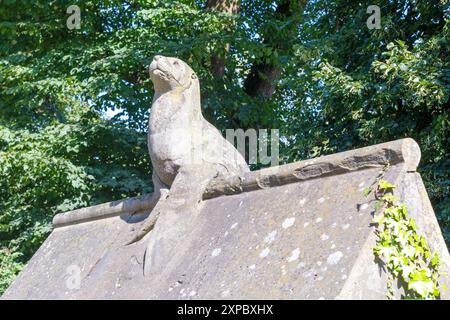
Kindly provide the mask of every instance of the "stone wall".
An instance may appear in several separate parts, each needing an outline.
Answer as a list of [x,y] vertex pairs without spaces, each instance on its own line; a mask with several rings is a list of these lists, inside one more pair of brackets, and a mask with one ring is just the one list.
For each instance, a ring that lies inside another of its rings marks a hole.
[[[405,201],[421,232],[425,235],[432,249],[440,252],[444,271],[449,271],[450,257],[419,174],[415,171],[420,160],[420,149],[412,139],[403,139],[387,143],[248,173],[241,176],[212,182],[204,193],[204,204],[198,212],[178,212],[172,216],[161,214],[161,225],[140,241],[130,245],[125,245],[145,220],[154,204],[149,195],[107,203],[58,215],[54,220],[54,230],[2,298],[7,299],[212,299],[382,299],[386,297],[386,272],[375,261],[372,249],[375,243],[374,228],[371,224],[374,211],[374,197],[364,197],[363,190],[373,184],[386,164],[390,165],[383,178],[398,186],[396,196]],[[148,237],[158,238],[149,258]],[[150,261],[152,265],[149,272],[145,272],[144,261]],[[439,281],[450,287],[449,279],[447,275]],[[448,298],[450,293],[443,291],[443,298]],[[402,291],[398,290],[397,297],[401,297]]]

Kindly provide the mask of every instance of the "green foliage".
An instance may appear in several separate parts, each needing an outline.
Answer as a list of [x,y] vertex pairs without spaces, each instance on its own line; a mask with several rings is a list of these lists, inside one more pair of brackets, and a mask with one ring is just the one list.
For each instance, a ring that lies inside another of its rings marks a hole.
[[288,99],[281,103],[286,105],[283,115],[288,120],[282,124],[287,141],[283,153],[289,161],[331,153],[407,137],[415,139],[421,147],[422,157],[419,169],[446,239],[450,244],[449,151],[449,112],[450,81],[449,36],[450,31],[448,1],[415,2],[406,0],[394,1],[383,0],[376,3],[381,9],[381,29],[369,30],[365,25],[367,17],[366,8],[373,3],[369,1],[320,1],[308,2],[306,22],[301,24],[299,36],[300,42],[295,46],[279,88]]
[[398,279],[399,283],[403,283],[407,284],[404,286],[406,299],[435,299],[440,297],[440,292],[438,281],[440,275],[439,270],[440,260],[437,252],[432,253],[424,237],[418,234],[415,220],[409,216],[406,205],[398,203],[398,199],[392,195],[392,190],[396,187],[384,180],[379,180],[376,193],[380,194],[379,201],[381,204],[381,212],[374,217],[374,221],[377,225],[376,233],[377,237],[376,245],[373,250],[375,254],[384,264],[387,268],[388,274],[388,297],[393,298],[394,279]]
[[21,252],[16,252],[12,253],[6,249],[1,249],[0,252],[0,292],[3,292],[9,285],[19,271],[23,268],[24,264],[16,261],[20,260]]

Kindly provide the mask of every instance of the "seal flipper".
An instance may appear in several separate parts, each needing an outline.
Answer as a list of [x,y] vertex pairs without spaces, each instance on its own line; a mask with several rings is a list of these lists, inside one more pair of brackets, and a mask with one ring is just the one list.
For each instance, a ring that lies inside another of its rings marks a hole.
[[202,200],[204,191],[211,180],[217,176],[217,168],[214,166],[206,166],[190,166],[185,170],[181,170],[177,175],[170,191],[170,197],[164,201],[159,208],[161,215],[151,235],[146,249],[144,269],[144,275],[152,274],[159,274],[166,269],[174,253],[180,254],[187,246],[179,239],[191,229],[191,225],[196,222],[197,214],[200,210],[203,204]]
[[154,186],[154,192],[152,196],[156,200],[155,202],[156,204],[152,210],[148,218],[144,222],[136,235],[129,241],[125,244],[126,246],[134,243],[140,240],[153,229],[156,222],[159,216],[160,212],[159,208],[162,204],[169,196],[169,190],[165,184],[161,182],[161,181],[154,171],[152,175],[152,179]]

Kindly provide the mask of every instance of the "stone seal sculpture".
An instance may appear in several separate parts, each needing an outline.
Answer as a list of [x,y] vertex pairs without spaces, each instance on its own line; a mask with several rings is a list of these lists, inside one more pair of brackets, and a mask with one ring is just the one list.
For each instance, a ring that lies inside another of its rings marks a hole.
[[[240,175],[249,170],[245,160],[232,144],[222,137],[219,131],[203,117],[201,109],[199,80],[195,72],[184,62],[180,59],[157,55],[153,60],[149,67],[150,76],[154,86],[154,96],[149,119],[148,146],[153,168],[154,200],[157,204],[138,232],[128,244],[133,243],[141,239],[153,229],[160,214],[169,211],[179,211],[189,205],[196,205],[201,202],[203,193],[206,186],[212,179],[229,175]],[[165,200],[170,197],[170,201]]]

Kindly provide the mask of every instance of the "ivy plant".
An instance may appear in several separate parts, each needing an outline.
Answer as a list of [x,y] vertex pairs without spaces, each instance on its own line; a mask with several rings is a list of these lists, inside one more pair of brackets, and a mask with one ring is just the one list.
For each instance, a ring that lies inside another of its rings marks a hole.
[[438,281],[441,274],[439,271],[440,261],[438,253],[431,250],[424,236],[419,234],[415,220],[408,214],[408,210],[405,203],[400,203],[398,199],[393,194],[395,186],[386,180],[380,179],[376,186],[375,195],[377,199],[377,213],[374,217],[377,238],[375,247],[373,249],[374,254],[381,260],[386,267],[388,272],[388,298],[392,299],[394,295],[394,282],[396,278],[402,285],[405,290],[405,299],[434,299],[439,298],[441,293]]

